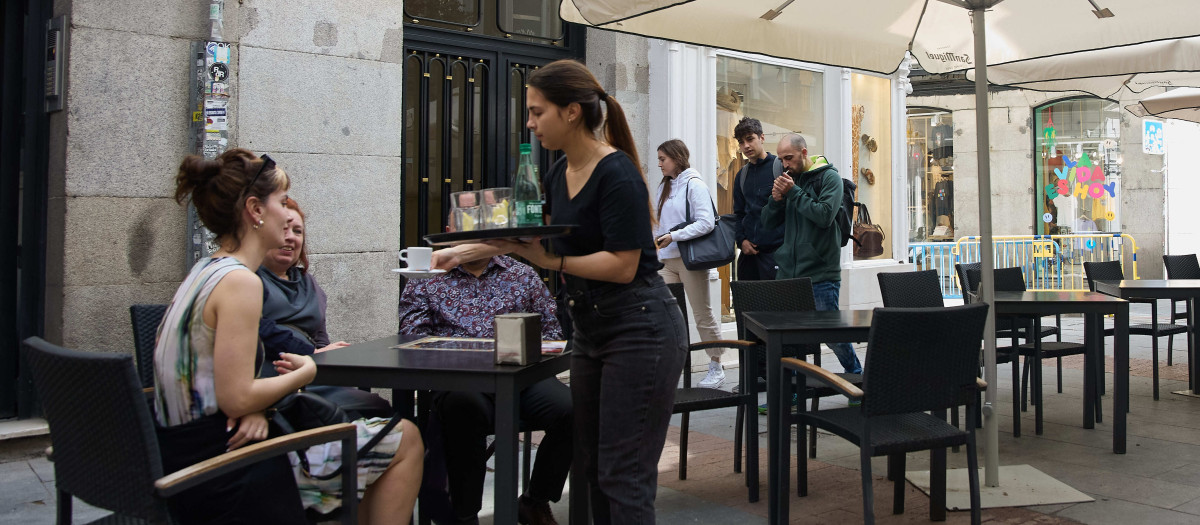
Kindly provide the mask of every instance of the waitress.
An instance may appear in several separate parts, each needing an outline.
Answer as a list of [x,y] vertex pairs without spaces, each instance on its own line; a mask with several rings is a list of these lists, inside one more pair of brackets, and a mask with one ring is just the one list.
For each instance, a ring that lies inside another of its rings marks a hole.
[[[657,271],[662,267],[657,258],[648,188],[623,110],[617,101],[606,94],[592,73],[576,61],[560,59],[530,74],[527,91],[528,126],[544,147],[566,154],[544,176],[545,210],[550,224],[577,224],[570,235],[552,239],[553,254],[545,251],[539,243],[497,242],[459,246],[434,252],[434,267],[448,269],[467,261],[511,251],[543,268],[564,272],[574,332],[570,383],[575,411],[575,468],[581,468],[588,481],[594,523],[653,523],[658,463],[663,448],[686,347],[686,328],[679,308]],[[603,126],[605,141],[596,137]]]

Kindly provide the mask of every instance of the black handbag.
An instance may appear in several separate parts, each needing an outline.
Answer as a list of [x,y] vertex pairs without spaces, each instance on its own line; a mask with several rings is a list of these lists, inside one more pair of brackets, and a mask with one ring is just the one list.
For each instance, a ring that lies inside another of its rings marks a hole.
[[[733,262],[735,257],[734,222],[731,217],[717,216],[715,204],[713,204],[715,223],[713,230],[699,237],[678,242],[683,264],[689,270],[705,270],[722,267]],[[685,196],[685,215],[686,221],[673,227],[670,231],[675,231],[690,225],[693,221],[690,209],[690,201]]]
[[[268,409],[267,414],[272,425],[272,435],[280,435],[332,425],[351,422],[352,420],[339,406],[316,394],[301,391],[288,394]],[[399,422],[401,418],[397,414],[370,440],[358,449],[358,457],[361,458],[378,444]],[[344,465],[327,474],[316,476],[309,474],[311,470],[306,455],[301,451],[297,453],[302,470],[314,479],[327,480],[337,477]]]

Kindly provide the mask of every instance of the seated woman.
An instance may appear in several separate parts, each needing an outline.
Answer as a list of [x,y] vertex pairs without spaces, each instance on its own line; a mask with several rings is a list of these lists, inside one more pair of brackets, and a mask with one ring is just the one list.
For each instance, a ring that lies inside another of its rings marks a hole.
[[[250,268],[258,268],[270,249],[281,246],[290,221],[285,204],[290,183],[287,174],[267,156],[257,157],[245,149],[231,149],[213,161],[190,155],[182,163],[176,179],[176,201],[191,200],[205,226],[216,235],[220,250],[195,264],[175,294],[160,327],[154,355],[155,379],[154,413],[164,469],[170,472],[267,437],[268,423],[264,412],[281,398],[312,381],[317,367],[311,357],[283,352],[275,363],[278,377],[255,378],[263,357],[257,329],[262,315],[263,282]],[[174,516],[182,523],[304,523],[306,506],[324,512],[340,506],[339,481],[318,482],[280,456],[220,477],[170,499]],[[360,489],[366,488],[359,521],[366,523],[409,523],[420,482],[424,447],[415,425],[403,420],[357,467]],[[326,444],[303,451],[319,470],[336,468],[341,454]],[[383,420],[357,420],[360,443],[370,439]]]
[[[309,265],[305,242],[306,216],[295,201],[289,198],[285,204],[290,222],[284,237],[284,245],[269,250],[257,272],[261,278],[266,292],[263,302],[263,320],[260,324],[260,336],[263,340],[268,359],[272,360],[280,352],[309,354],[347,346],[343,340],[331,344],[326,327],[326,295],[308,271]],[[310,386],[306,389],[335,403],[353,417],[391,417],[393,413],[389,403],[377,395],[351,387]],[[274,367],[265,362],[261,372],[262,378],[276,375]]]

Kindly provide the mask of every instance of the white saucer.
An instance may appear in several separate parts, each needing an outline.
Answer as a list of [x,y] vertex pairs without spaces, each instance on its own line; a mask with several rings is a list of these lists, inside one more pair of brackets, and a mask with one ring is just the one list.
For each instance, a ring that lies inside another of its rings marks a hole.
[[421,270],[412,270],[405,268],[397,268],[390,271],[401,274],[410,279],[425,279],[435,277],[446,273],[446,270],[439,269]]

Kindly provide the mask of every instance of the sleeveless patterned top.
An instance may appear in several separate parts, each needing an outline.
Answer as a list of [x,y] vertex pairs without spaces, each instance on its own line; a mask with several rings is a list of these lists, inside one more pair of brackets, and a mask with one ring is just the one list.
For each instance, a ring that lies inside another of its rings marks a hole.
[[158,329],[154,358],[155,380],[155,416],[159,424],[165,426],[176,426],[216,413],[218,409],[215,391],[213,362],[215,330],[204,323],[203,311],[210,294],[224,276],[237,269],[250,270],[233,257],[205,258],[195,264],[177,291]]

